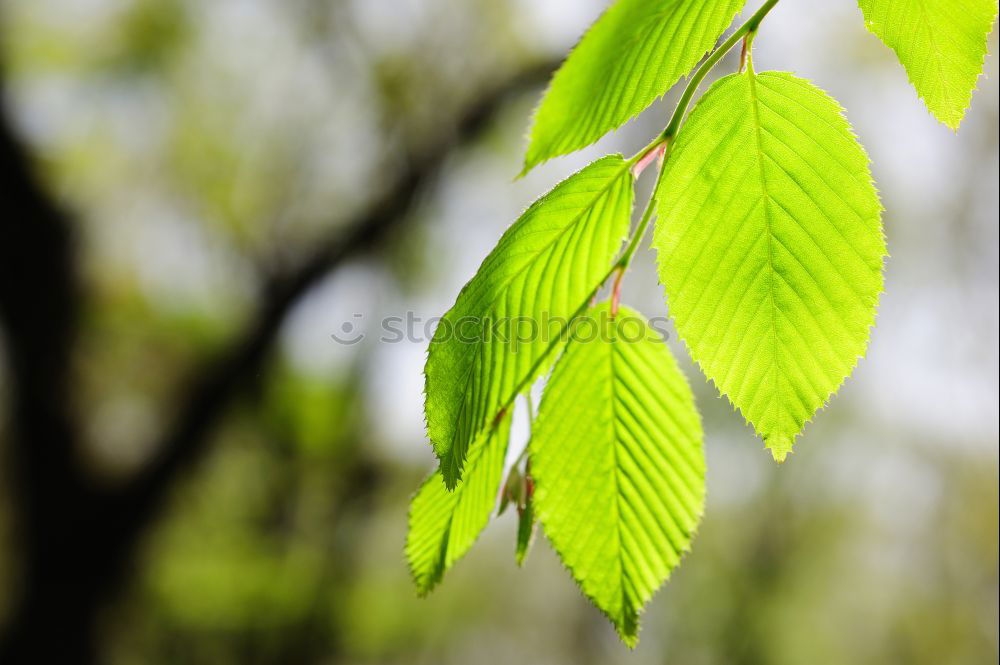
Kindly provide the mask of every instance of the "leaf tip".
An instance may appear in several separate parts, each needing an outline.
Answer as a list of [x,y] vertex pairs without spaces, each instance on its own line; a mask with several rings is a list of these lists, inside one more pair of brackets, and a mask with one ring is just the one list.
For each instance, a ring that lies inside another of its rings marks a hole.
[[957,135],[961,124],[966,114],[971,106],[971,98],[975,88],[969,92],[969,100],[962,106],[945,106],[940,104],[936,104],[924,94],[917,94],[924,103],[927,110],[933,119],[948,128],[952,133]]
[[438,454],[439,462],[439,468],[442,479],[446,489],[450,492],[455,490],[461,480],[462,480],[468,447],[467,446],[460,450],[454,443],[449,450],[443,454]]
[[549,160],[545,155],[538,155],[539,151],[536,149],[534,140],[532,140],[525,154],[523,165],[521,170],[515,178],[515,181],[523,178],[537,166]]
[[443,473],[442,478],[446,489],[451,492],[455,491],[461,478],[460,476],[460,472],[456,471],[451,473]]
[[774,435],[765,439],[766,447],[770,450],[775,461],[780,464],[784,462],[790,452],[792,453],[794,438],[786,435]]
[[427,583],[415,582],[416,590],[416,594],[418,598],[423,599],[428,597],[433,587],[433,585]]
[[638,625],[636,624],[632,626],[627,626],[619,629],[618,632],[619,637],[625,646],[630,650],[634,650],[638,644]]

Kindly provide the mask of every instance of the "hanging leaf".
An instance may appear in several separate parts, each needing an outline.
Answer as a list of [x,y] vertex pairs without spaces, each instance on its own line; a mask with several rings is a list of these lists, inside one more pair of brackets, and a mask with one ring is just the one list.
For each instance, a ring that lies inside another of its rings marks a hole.
[[587,318],[595,322],[600,335],[582,335],[569,343],[546,386],[529,450],[535,484],[535,510],[546,534],[584,593],[607,615],[629,647],[637,643],[639,613],[688,548],[704,506],[704,464],[701,423],[688,385],[666,346],[638,313],[623,307],[612,322],[607,304],[591,309]]
[[886,254],[880,218],[881,206],[868,169],[868,160],[835,101],[813,85],[788,73],[755,73],[749,72],[723,78],[710,89],[692,112],[670,156],[658,195],[659,215],[654,241],[671,313],[696,362],[761,434],[777,461],[783,460],[806,422],[838,388],[866,348],[882,283],[882,263]]
[[591,27],[555,75],[535,114],[524,169],[525,173],[541,162],[585,147],[640,113],[690,71],[714,44],[746,0],[618,0]]
[[957,129],[970,103],[973,90],[982,71],[987,48],[987,37],[997,16],[997,0],[860,0],[859,4],[864,15],[867,28],[895,52],[917,92],[937,119],[952,129]]
[[445,487],[440,471],[436,471],[425,481],[411,502],[406,550],[406,554],[414,581],[420,593],[425,594],[441,581],[444,573],[469,550],[487,523],[495,506],[508,444],[511,418],[506,414],[488,436],[482,437],[469,451],[465,477],[452,492]]
[[492,425],[496,418],[530,382],[546,369],[545,363],[570,319],[582,310],[592,293],[606,276],[628,230],[632,203],[632,176],[627,163],[618,155],[602,158],[572,176],[533,204],[507,231],[437,327],[431,343],[425,371],[425,409],[428,431],[447,487],[454,487],[460,478],[468,448]]

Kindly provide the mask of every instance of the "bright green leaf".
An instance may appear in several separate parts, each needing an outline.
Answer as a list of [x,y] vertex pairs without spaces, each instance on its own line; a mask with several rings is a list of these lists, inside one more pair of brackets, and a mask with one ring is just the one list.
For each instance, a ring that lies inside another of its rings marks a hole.
[[751,72],[721,78],[705,95],[689,117],[669,157],[658,194],[659,216],[654,241],[671,313],[695,360],[764,438],[777,460],[782,461],[806,422],[838,388],[865,350],[882,286],[882,264],[886,253],[881,224],[881,208],[863,148],[858,144],[836,101],[808,82],[783,72]]
[[406,554],[414,580],[421,594],[429,592],[442,578],[446,570],[469,550],[488,521],[496,503],[508,443],[511,417],[507,414],[488,436],[481,437],[469,452],[465,477],[452,492],[445,487],[440,471],[436,471],[425,481],[411,502]]
[[622,307],[612,323],[605,304],[588,313],[602,334],[587,334],[583,326],[554,369],[546,387],[529,450],[535,483],[535,511],[550,541],[586,595],[611,619],[624,642],[633,647],[637,641],[639,612],[686,552],[704,507],[704,462],[701,425],[689,386],[663,342],[640,314]]
[[462,290],[455,305],[440,322],[430,346],[426,367],[425,410],[429,437],[440,460],[442,475],[450,488],[461,476],[467,449],[528,384],[546,369],[545,364],[569,320],[582,309],[601,280],[606,276],[628,230],[632,203],[632,176],[627,163],[619,155],[602,158],[572,176],[533,204],[505,233],[472,280]]
[[932,113],[943,123],[953,129],[957,129],[969,105],[976,82],[982,70],[987,48],[987,37],[997,16],[997,0],[858,0],[868,28],[896,53],[918,93]]
[[746,0],[618,0],[596,22],[584,36],[555,75],[535,115],[523,172],[552,157],[569,153],[593,143],[610,130],[618,128],[647,107],[692,69],[717,40]]

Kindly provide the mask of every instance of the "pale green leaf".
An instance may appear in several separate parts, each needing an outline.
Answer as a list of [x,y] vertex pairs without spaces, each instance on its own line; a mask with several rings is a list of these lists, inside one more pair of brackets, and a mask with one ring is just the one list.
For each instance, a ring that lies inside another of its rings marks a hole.
[[447,485],[452,488],[460,477],[467,449],[532,380],[546,370],[545,363],[569,319],[579,312],[608,271],[628,230],[632,203],[632,176],[627,163],[618,155],[602,158],[567,179],[537,201],[508,229],[436,329],[426,365],[425,410],[429,438],[441,462],[440,468]]
[[507,414],[487,436],[481,437],[469,451],[465,476],[452,492],[445,487],[440,471],[436,471],[426,480],[412,500],[409,517],[409,527],[405,551],[413,578],[421,594],[428,593],[442,578],[444,573],[469,550],[488,521],[496,503],[508,443],[511,418]]
[[522,566],[533,542],[535,533],[535,524],[534,501],[533,497],[529,492],[526,497],[524,506],[519,508],[518,517],[518,525],[516,537],[515,559],[518,566]]
[[693,68],[716,41],[743,5],[746,0],[618,0],[590,28],[555,75],[535,114],[524,171],[552,157],[569,153],[593,143],[609,131],[619,127],[646,108]]
[[609,322],[607,305],[601,305],[588,313],[602,334],[586,333],[583,326],[553,370],[544,393],[529,450],[535,484],[535,511],[550,541],[585,594],[611,619],[624,642],[633,647],[637,641],[639,613],[687,550],[703,510],[705,490],[701,424],[689,386],[664,343],[640,314],[623,307],[614,322]]
[[987,37],[997,16],[997,0],[858,0],[868,28],[896,53],[910,80],[929,109],[941,122],[956,130],[969,106],[976,82],[982,70],[987,48]]
[[705,95],[689,117],[669,157],[658,194],[659,217],[654,240],[671,314],[694,359],[763,437],[777,460],[782,461],[806,422],[840,386],[866,348],[882,284],[882,264],[886,253],[881,224],[881,207],[864,154],[836,101],[808,82],[780,71],[755,74],[751,71],[722,78]]

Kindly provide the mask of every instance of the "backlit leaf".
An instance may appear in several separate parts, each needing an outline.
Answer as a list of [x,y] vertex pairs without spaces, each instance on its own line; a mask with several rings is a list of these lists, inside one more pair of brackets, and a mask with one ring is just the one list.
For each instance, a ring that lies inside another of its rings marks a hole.
[[593,336],[580,331],[579,339],[571,341],[554,369],[544,393],[529,450],[535,484],[535,510],[548,538],[585,594],[605,613],[628,646],[636,645],[640,611],[686,552],[703,510],[705,489],[701,423],[688,385],[663,341],[638,313],[623,307],[611,323],[606,304],[588,312],[602,332]]
[[496,503],[508,443],[511,418],[507,414],[489,435],[481,438],[469,451],[465,476],[452,492],[445,487],[440,471],[436,471],[425,481],[411,502],[406,552],[412,575],[420,593],[427,593],[441,580],[446,570],[469,550],[488,521]]
[[987,48],[987,37],[997,16],[997,0],[859,0],[868,28],[896,53],[910,80],[929,109],[941,122],[953,129],[957,129],[969,105],[976,82],[982,71]]
[[743,5],[746,0],[617,0],[590,28],[555,75],[535,114],[524,171],[555,156],[566,154],[587,146],[640,113],[694,67],[716,41]]
[[453,487],[461,476],[467,449],[492,425],[496,417],[534,379],[546,369],[545,363],[569,320],[583,309],[597,285],[607,274],[627,232],[630,220],[633,179],[627,163],[619,156],[607,156],[585,167],[537,201],[508,229],[436,329],[426,365],[425,408],[428,432],[447,486]]
[[654,241],[671,314],[694,359],[763,437],[777,460],[782,461],[806,422],[840,386],[866,348],[882,284],[882,267],[885,254],[880,203],[871,179],[866,156],[833,98],[806,81],[780,71],[755,74],[751,71],[720,79],[694,108],[669,157],[658,196],[659,215]]

